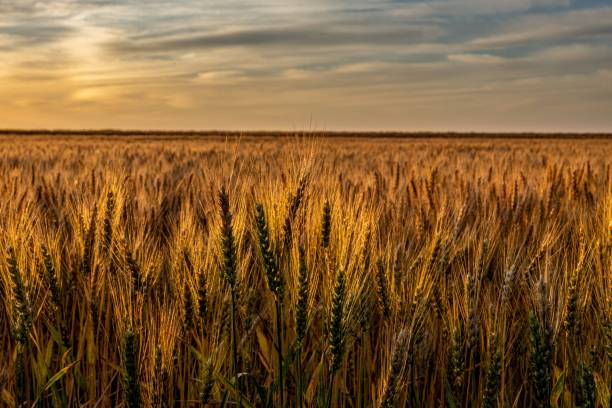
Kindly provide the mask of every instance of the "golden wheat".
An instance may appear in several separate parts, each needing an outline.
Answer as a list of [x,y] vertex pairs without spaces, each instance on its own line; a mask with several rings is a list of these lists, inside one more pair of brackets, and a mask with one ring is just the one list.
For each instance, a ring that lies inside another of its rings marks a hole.
[[610,178],[611,141],[605,139],[581,140],[443,139],[289,138],[245,137],[236,139],[157,136],[38,136],[0,138],[0,194],[0,242],[6,257],[0,268],[0,406],[92,406],[190,406],[451,407],[610,406],[612,373],[612,186]]

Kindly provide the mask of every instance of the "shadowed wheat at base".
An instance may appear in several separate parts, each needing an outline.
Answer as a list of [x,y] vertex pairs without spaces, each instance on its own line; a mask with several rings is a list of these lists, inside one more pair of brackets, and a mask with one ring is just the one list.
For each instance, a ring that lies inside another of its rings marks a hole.
[[10,407],[137,406],[182,407],[202,406],[223,407],[609,407],[612,396],[612,187],[610,177],[611,142],[607,140],[359,139],[245,138],[239,142],[210,139],[162,139],[35,137],[17,143],[10,136],[0,139],[1,172],[0,241],[5,255],[0,268],[0,365],[0,405]]

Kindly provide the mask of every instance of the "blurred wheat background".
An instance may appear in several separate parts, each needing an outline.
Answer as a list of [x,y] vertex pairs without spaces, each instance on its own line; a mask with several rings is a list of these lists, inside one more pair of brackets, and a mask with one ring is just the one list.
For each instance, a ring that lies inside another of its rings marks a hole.
[[612,383],[612,194],[610,172],[612,145],[609,140],[416,139],[314,138],[224,138],[5,136],[0,141],[0,246],[4,254],[0,268],[0,405],[12,407],[135,407],[238,406],[245,407],[610,407]]

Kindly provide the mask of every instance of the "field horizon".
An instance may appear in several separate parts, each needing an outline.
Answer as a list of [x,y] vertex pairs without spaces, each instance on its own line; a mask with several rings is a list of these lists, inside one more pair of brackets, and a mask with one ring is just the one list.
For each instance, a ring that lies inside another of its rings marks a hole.
[[217,130],[213,129],[195,130],[121,129],[110,128],[106,129],[0,129],[0,136],[100,136],[171,137],[175,138],[188,137],[199,137],[203,138],[218,137],[281,137],[335,138],[412,139],[548,139],[612,139],[612,132],[532,132],[528,131],[520,132],[505,132],[427,131],[364,131],[342,130],[329,131],[307,130]]

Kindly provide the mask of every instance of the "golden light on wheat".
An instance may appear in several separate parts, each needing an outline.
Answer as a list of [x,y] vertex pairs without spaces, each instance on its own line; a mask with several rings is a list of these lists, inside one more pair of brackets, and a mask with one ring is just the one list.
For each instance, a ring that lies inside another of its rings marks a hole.
[[610,172],[612,145],[608,140],[338,139],[245,137],[241,139],[146,137],[5,137],[0,140],[1,163],[0,245],[5,256],[0,268],[0,396],[3,406],[173,406],[423,407],[610,406],[612,373],[612,194]]

